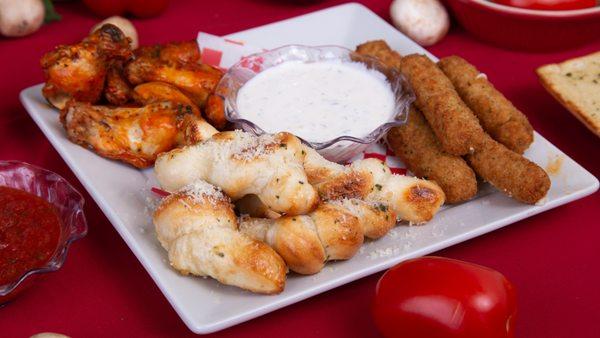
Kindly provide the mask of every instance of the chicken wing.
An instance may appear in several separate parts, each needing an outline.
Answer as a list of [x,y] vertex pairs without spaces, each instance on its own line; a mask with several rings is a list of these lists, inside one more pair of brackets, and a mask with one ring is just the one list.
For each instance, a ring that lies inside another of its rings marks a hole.
[[42,91],[45,98],[55,107],[62,109],[70,99],[83,102],[96,103],[100,98],[102,93],[110,60],[125,60],[131,56],[130,39],[125,36],[119,28],[110,24],[106,24],[79,43],[71,45],[62,45],[44,55],[41,60],[41,65],[43,69],[46,82]]
[[189,106],[191,113],[192,113],[200,118],[200,112],[197,106],[193,103],[189,97],[184,94],[176,87],[170,84],[162,82],[148,82],[136,86],[133,91],[133,99],[138,103],[143,104],[156,103],[154,102],[167,101],[181,103]]
[[227,120],[225,115],[225,111],[223,98],[215,94],[209,95],[205,109],[205,115],[208,121],[212,124],[219,129],[224,129],[227,123]]
[[123,74],[123,64],[119,61],[114,61],[109,67],[106,78],[106,82],[104,92],[104,96],[109,103],[118,106],[126,104],[132,97],[132,90],[130,85],[125,78]]
[[136,57],[145,57],[157,59],[164,62],[172,64],[176,64],[199,63],[200,59],[200,53],[196,41],[192,40],[191,41],[177,42],[140,47],[134,52]]
[[139,168],[144,168],[152,165],[158,154],[172,149],[184,141],[186,137],[182,134],[193,118],[190,107],[180,103],[170,102],[161,102],[151,103],[141,107],[120,107],[114,108],[103,106],[94,106],[88,103],[69,101],[61,113],[61,120],[70,140],[92,150],[105,157],[122,161]]
[[169,83],[177,87],[190,97],[195,104],[202,109],[205,105],[208,97],[214,90],[222,75],[221,71],[214,68],[196,63],[186,63],[167,61],[160,57],[160,53],[157,55],[150,53],[141,53],[132,61],[127,64],[125,68],[125,74],[130,83],[137,85],[145,82],[158,81]]

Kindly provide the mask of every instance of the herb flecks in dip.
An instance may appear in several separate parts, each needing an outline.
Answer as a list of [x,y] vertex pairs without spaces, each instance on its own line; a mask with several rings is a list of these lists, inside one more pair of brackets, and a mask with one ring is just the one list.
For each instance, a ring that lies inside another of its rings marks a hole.
[[293,61],[283,63],[263,71],[246,83],[238,92],[237,103],[238,114],[243,118],[254,123],[267,132],[288,131],[308,141],[315,142],[325,142],[341,136],[365,137],[381,125],[393,119],[395,104],[395,98],[390,84],[382,73],[369,69],[363,63],[334,61],[307,63]]

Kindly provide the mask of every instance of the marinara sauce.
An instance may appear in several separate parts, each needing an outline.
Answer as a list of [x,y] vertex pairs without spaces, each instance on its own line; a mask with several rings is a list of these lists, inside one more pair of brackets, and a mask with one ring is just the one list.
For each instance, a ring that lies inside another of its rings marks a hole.
[[44,266],[53,255],[57,247],[61,230],[59,215],[53,206],[42,198],[21,190],[0,186],[0,286],[14,281],[28,270]]

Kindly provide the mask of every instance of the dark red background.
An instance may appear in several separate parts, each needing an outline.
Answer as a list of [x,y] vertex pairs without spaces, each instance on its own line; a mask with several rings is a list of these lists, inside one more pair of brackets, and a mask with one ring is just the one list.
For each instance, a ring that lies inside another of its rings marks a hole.
[[[519,337],[600,337],[600,223],[599,219],[600,193],[522,221],[492,233],[442,251],[437,254],[482,264],[502,272],[518,286],[519,314],[516,331]],[[77,337],[127,337],[192,336],[142,267],[90,197],[85,193],[90,230],[87,237],[73,245],[66,263],[60,272],[52,274],[12,304],[0,309],[0,337],[25,337],[41,331],[54,331]],[[535,129],[595,175],[600,176],[600,141],[546,93],[538,83],[533,70],[539,65],[599,50],[600,41],[574,50],[551,54],[530,54],[500,49],[478,42],[455,25],[445,40],[428,50],[439,56],[458,53],[478,66],[529,118]],[[79,41],[97,20],[78,3],[57,6],[63,21],[45,26],[32,36],[18,39],[0,39],[0,159],[22,160],[56,171],[85,192],[72,173],[32,121],[18,101],[19,90],[43,81],[38,63],[42,54],[58,44]],[[369,310],[375,285],[381,274],[376,274],[294,305],[218,333],[214,337],[377,337]],[[342,1],[210,1],[174,0],[166,12],[158,18],[135,21],[143,44],[195,38],[199,30],[221,35],[276,21],[333,5]],[[387,20],[389,1],[370,0],[362,2]]]

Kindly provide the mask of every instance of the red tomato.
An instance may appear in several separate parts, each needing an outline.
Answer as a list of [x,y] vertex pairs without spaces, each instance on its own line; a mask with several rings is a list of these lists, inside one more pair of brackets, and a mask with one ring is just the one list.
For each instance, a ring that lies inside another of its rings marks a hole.
[[483,338],[503,338],[514,337],[514,321],[516,313],[516,294],[513,285],[499,272],[479,265],[440,257],[424,257],[400,263],[386,272],[379,281],[377,285],[373,311],[375,322],[381,333],[388,338],[402,337],[407,338]]
[[116,15],[123,15],[126,9],[127,1],[117,0],[83,0],[84,4],[95,14],[102,17],[106,17]]
[[493,0],[494,2],[505,5],[509,6],[529,9],[548,10],[570,10],[590,8],[596,6],[596,0]]
[[132,14],[137,17],[143,18],[157,16],[165,10],[169,4],[170,0],[127,0],[128,6],[128,12]]
[[138,17],[143,17],[141,18],[156,16],[163,12],[169,4],[170,0],[83,0],[86,6],[95,14],[102,17],[106,17],[116,15],[123,15],[126,13],[130,13]]

